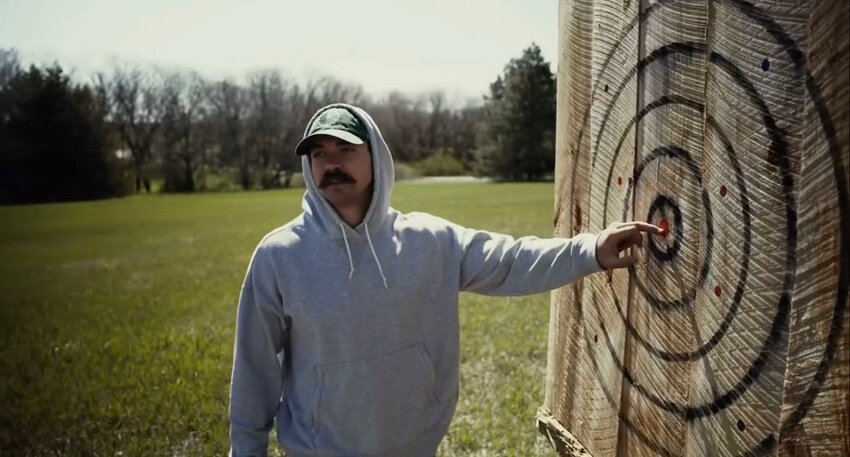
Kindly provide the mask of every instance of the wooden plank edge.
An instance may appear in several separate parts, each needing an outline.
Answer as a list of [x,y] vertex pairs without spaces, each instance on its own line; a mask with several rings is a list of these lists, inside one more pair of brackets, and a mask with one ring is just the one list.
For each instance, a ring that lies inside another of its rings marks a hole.
[[562,457],[593,457],[576,437],[565,428],[551,413],[545,406],[539,408],[536,416],[538,429],[547,439],[556,451]]

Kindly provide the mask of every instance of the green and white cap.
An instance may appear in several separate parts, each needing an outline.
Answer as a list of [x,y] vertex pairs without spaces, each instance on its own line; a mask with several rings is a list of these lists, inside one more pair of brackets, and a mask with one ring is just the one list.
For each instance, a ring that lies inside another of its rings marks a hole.
[[298,144],[295,149],[296,155],[303,155],[308,153],[313,139],[320,135],[329,135],[340,139],[349,143],[360,145],[368,142],[368,132],[364,124],[354,115],[349,110],[339,107],[334,107],[326,110],[319,115],[311,125],[307,134]]

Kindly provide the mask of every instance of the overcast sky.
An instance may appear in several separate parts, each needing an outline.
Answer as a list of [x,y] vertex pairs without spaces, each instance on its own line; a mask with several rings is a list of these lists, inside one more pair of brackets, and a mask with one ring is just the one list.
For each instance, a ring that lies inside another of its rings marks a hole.
[[523,49],[535,41],[555,71],[557,8],[556,0],[371,0],[349,1],[336,0],[220,1],[162,0],[133,1],[109,0],[0,0],[0,47],[15,47],[26,64],[57,61],[80,79],[110,66],[115,59],[132,64],[153,64],[169,69],[193,69],[210,78],[230,77],[241,80],[252,69],[279,69],[296,79],[325,74],[362,85],[368,94],[381,95],[396,89],[411,93],[444,88],[452,99],[482,96],[510,58],[519,56]]

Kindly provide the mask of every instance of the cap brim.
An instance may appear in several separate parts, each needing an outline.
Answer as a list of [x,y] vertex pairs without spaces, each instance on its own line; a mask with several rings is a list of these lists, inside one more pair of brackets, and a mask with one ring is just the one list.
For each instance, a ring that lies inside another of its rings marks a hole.
[[333,129],[329,129],[316,132],[302,139],[295,148],[295,155],[303,155],[309,153],[309,148],[314,138],[323,135],[331,136],[356,145],[364,144],[364,141],[352,133],[346,131]]

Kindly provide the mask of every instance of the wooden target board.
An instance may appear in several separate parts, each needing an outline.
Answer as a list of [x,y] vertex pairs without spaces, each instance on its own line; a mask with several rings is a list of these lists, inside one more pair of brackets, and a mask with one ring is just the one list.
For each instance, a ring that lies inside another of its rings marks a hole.
[[545,401],[537,424],[562,455],[623,456],[850,456],[850,187],[850,3],[846,0],[798,1],[692,0],[561,0],[559,15],[558,103],[556,181],[556,234],[561,236],[600,231],[615,221],[644,220],[669,228],[669,234],[648,237],[637,266],[608,275],[598,274],[553,293]]

